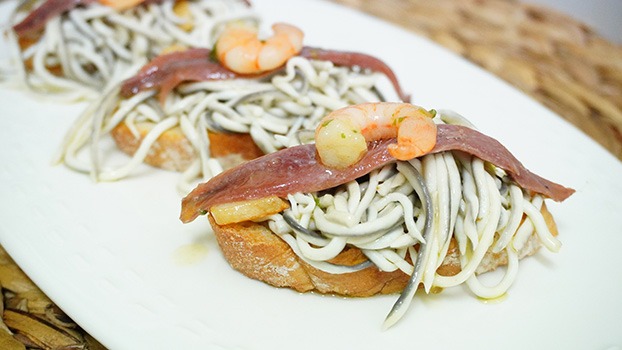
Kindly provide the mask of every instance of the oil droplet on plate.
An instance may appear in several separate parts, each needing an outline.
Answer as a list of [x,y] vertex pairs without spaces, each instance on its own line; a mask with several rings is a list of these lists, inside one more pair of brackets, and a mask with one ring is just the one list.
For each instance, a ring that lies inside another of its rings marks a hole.
[[204,244],[196,243],[191,243],[193,244],[184,245],[177,248],[173,253],[173,259],[175,263],[186,266],[195,264],[199,262],[205,258],[209,249]]

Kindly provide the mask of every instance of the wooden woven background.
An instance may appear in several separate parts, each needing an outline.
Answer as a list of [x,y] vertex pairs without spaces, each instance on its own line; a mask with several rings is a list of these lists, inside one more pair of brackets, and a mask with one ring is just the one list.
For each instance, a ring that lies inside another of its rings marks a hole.
[[392,22],[431,39],[511,83],[584,131],[622,161],[622,46],[611,44],[581,22],[542,7],[524,4],[514,0],[387,0],[383,1],[361,0],[332,0]]
[[[366,0],[332,0],[387,20],[431,39],[499,76],[542,103],[584,131],[618,158],[622,160],[622,47],[613,44],[600,37],[582,23],[543,8],[526,5],[513,0]],[[101,345],[65,315],[28,278],[0,247],[0,278],[4,325],[0,323],[0,349],[42,348],[47,349],[104,349]]]

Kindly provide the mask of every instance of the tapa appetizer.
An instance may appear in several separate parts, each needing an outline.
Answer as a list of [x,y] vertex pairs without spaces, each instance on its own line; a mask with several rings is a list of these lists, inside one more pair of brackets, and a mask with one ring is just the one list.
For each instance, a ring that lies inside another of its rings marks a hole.
[[146,0],[131,1],[113,0],[26,0],[19,5],[11,17],[12,28],[7,32],[12,49],[16,82],[41,96],[51,96],[57,101],[71,101],[96,98],[108,84],[116,83],[133,74],[150,60],[161,54],[182,48],[211,47],[227,22],[258,22],[259,18],[248,2],[240,0]]
[[[545,204],[546,198],[561,202],[573,194],[573,190],[547,180],[529,171],[498,141],[478,131],[464,118],[454,112],[429,110],[406,103],[368,103],[347,107],[331,112],[320,121],[315,134],[315,143],[291,147],[246,163],[226,171],[195,188],[182,201],[181,221],[189,223],[201,215],[207,215],[225,257],[231,266],[249,277],[280,287],[289,287],[301,292],[314,291],[360,297],[383,293],[402,293],[384,322],[387,328],[403,317],[418,288],[423,285],[425,292],[465,284],[478,297],[489,299],[504,295],[515,279],[520,259],[534,253],[542,246],[556,253],[560,248],[556,225]],[[480,282],[477,276],[501,265],[508,265],[498,285],[489,286]]]
[[[137,165],[143,163],[183,173],[179,185],[183,194],[196,185],[195,179],[205,181],[225,169],[244,161],[313,139],[313,130],[326,113],[356,103],[384,101],[386,95],[405,100],[409,99],[400,86],[394,72],[381,60],[368,54],[316,48],[303,45],[303,32],[292,24],[278,23],[273,26],[273,36],[260,37],[257,27],[244,24],[229,25],[222,33],[213,49],[190,49],[159,56],[143,67],[137,75],[124,81],[90,106],[68,134],[59,159],[72,168],[89,173],[98,181],[113,181],[129,176]],[[129,159],[123,158],[124,164],[117,166],[105,160],[103,139],[111,137],[115,142],[113,147],[133,156]]]

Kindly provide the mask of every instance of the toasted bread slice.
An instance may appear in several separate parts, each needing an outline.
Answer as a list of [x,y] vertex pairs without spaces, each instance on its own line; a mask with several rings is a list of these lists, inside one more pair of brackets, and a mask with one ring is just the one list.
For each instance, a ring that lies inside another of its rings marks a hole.
[[[197,156],[194,149],[179,127],[174,127],[164,132],[153,144],[144,160],[146,164],[169,170],[180,171],[187,169]],[[254,142],[249,134],[231,133],[218,133],[208,132],[211,156],[220,160],[224,168],[228,168],[247,160],[256,158],[264,154]],[[128,155],[133,155],[136,151],[147,133],[152,129],[155,124],[147,122],[135,123],[140,137],[135,136],[124,121],[113,129],[111,134],[118,148]]]
[[[249,277],[279,287],[288,287],[300,292],[314,291],[356,297],[365,297],[377,294],[399,293],[407,283],[409,276],[399,270],[392,272],[383,272],[374,266],[355,272],[343,274],[331,274],[312,267],[297,256],[286,242],[260,223],[248,222],[219,226],[208,216],[215,233],[219,245],[226,259],[232,267]],[[451,276],[460,272],[459,251],[456,244],[452,241],[447,255],[442,265],[436,272],[442,275]],[[488,250],[476,273],[485,273],[508,263],[507,255],[504,250],[498,254]],[[367,259],[358,248],[347,248],[330,262],[343,265],[355,265]],[[533,254],[541,247],[534,233],[519,254],[520,259]],[[552,216],[544,204],[542,212],[548,226],[553,234],[557,236],[557,228]]]

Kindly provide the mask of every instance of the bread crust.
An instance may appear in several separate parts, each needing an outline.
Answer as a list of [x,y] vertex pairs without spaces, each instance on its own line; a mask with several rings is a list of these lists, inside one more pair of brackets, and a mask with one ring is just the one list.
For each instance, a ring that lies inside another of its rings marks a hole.
[[[216,224],[212,217],[207,215],[214,230],[216,238],[225,258],[232,267],[248,277],[258,280],[277,287],[288,287],[300,292],[308,292],[313,291],[355,297],[365,297],[377,294],[390,294],[400,292],[408,282],[409,276],[401,271],[384,272],[374,266],[355,272],[336,275],[319,270],[300,259],[284,241],[262,224],[251,222],[245,222],[221,226]],[[460,272],[458,245],[452,240],[446,258],[437,271],[440,275],[451,276]],[[509,263],[505,251],[496,254],[489,251],[485,255],[476,273],[483,273]],[[345,265],[354,265],[367,259],[359,249],[352,247],[346,249],[330,262]],[[520,258],[534,254],[540,246],[534,233],[519,254]],[[557,228],[552,216],[544,204],[541,210],[552,234],[557,235]]]
[[[180,127],[176,126],[164,132],[153,144],[144,160],[146,164],[172,171],[183,171],[188,168],[197,157],[193,147],[182,131]],[[225,169],[237,165],[244,161],[253,159],[263,155],[263,151],[253,142],[250,134],[230,133],[218,133],[208,132],[211,156],[220,160]],[[150,122],[139,122],[134,124],[138,133],[138,138],[123,121],[110,132],[118,148],[128,155],[134,154],[147,134],[155,124]]]

